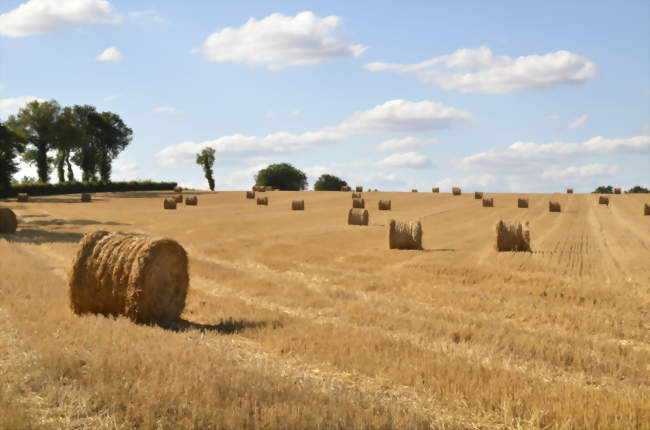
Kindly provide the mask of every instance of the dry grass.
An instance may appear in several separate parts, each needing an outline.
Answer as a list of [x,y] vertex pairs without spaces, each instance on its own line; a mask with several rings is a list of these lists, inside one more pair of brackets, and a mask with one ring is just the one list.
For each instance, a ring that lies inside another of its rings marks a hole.
[[368,225],[369,219],[369,214],[367,209],[351,208],[348,213],[348,225]]
[[18,193],[17,197],[17,201],[20,202],[28,202],[28,194],[26,193]]
[[391,219],[389,223],[388,232],[388,237],[389,249],[407,249],[422,250],[422,234],[423,236],[422,226],[420,221],[410,221],[404,222]]
[[439,193],[439,187],[433,187],[432,189],[432,193]]
[[528,208],[529,206],[529,202],[528,198],[518,198],[517,201],[517,207],[520,208]]
[[496,232],[495,249],[500,252],[507,251],[524,251],[531,252],[529,223],[527,221],[523,227],[521,223],[517,223],[506,225],[501,219],[496,226]]
[[458,187],[453,187],[452,190],[452,194],[455,196],[460,196],[462,193],[460,188]]
[[391,210],[391,204],[392,204],[391,200],[379,200],[378,203],[378,209],[381,210]]
[[305,205],[304,200],[293,200],[291,204],[291,209],[294,210],[300,210],[304,211],[305,207]]
[[561,205],[559,202],[555,201],[549,201],[549,212],[561,212]]
[[493,207],[494,205],[494,200],[491,196],[490,198],[483,198],[482,201],[482,206],[485,207]]
[[264,197],[258,197],[257,200],[257,205],[268,205],[268,197],[266,196]]
[[198,204],[198,197],[196,196],[187,196],[185,199],[185,205],[190,206],[197,206]]
[[17,226],[17,219],[15,214],[10,208],[4,207],[0,207],[0,234],[11,234],[16,232]]
[[605,205],[609,206],[609,197],[603,196],[599,196],[599,198],[598,203],[601,205]]
[[483,197],[483,192],[475,192],[474,194],[474,198],[477,199],[482,199]]
[[177,199],[175,198],[165,198],[163,202],[163,208],[166,209],[176,209],[177,203]]
[[353,208],[357,208],[361,209],[365,208],[365,200],[362,198],[354,198],[352,201],[353,205],[352,206]]
[[92,198],[90,193],[82,193],[81,196],[81,202],[91,202]]

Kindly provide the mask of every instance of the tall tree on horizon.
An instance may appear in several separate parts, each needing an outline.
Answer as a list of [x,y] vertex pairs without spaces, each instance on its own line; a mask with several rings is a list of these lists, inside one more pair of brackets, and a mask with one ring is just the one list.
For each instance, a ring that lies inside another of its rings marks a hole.
[[215,184],[213,176],[213,172],[212,167],[215,161],[215,150],[209,147],[202,150],[201,153],[197,154],[196,163],[202,166],[211,191],[214,191]]

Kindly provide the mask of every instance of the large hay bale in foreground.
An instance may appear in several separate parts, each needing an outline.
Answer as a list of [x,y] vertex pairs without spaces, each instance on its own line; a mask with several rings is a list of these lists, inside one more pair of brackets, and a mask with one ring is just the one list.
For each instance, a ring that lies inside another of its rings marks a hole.
[[268,205],[268,197],[264,196],[266,197],[258,197],[257,200],[257,205]]
[[348,225],[368,225],[369,219],[369,214],[367,209],[360,209],[350,208],[348,215]]
[[341,189],[341,191],[347,192],[351,191],[351,188],[348,186],[342,186]]
[[529,202],[527,198],[518,198],[517,207],[520,208],[528,208],[529,206]]
[[646,202],[644,205],[644,214],[645,216],[650,215],[650,204],[649,206]]
[[489,198],[483,198],[482,201],[482,206],[485,207],[493,207],[494,205],[493,198],[491,197]]
[[183,203],[183,195],[181,194],[179,194],[174,197],[176,202],[179,203]]
[[573,194],[573,189],[571,188],[567,188],[566,193],[569,194]]
[[419,191],[416,189],[412,189],[411,192],[416,193]]
[[304,200],[296,200],[292,201],[291,209],[294,210],[304,210]]
[[190,206],[197,206],[198,204],[198,197],[196,196],[189,196],[185,198],[185,205]]
[[26,193],[18,193],[17,196],[17,201],[20,202],[27,202],[28,200],[28,194]]
[[439,193],[439,187],[433,187],[432,189],[432,193]]
[[523,227],[521,223],[517,223],[506,225],[501,219],[496,226],[496,234],[495,249],[498,251],[531,251],[530,242],[530,235],[529,224],[527,221]]
[[254,199],[255,197],[255,192],[253,191],[247,191],[246,194],[246,198],[249,199]]
[[422,227],[420,221],[414,221],[402,222],[391,219],[389,225],[388,233],[389,249],[411,249],[422,250]]
[[609,197],[601,196],[599,196],[599,202],[598,200],[599,205],[601,205],[603,204],[608,206],[609,204]]
[[392,201],[390,200],[379,200],[378,205],[378,209],[381,210],[391,210],[391,205]]
[[173,321],[180,316],[184,308],[189,282],[187,252],[176,242],[169,239],[152,239],[140,236],[112,234],[106,231],[98,231],[85,235],[81,241],[70,272],[68,282],[68,295],[72,309],[76,314],[91,313],[116,316],[123,315],[136,322],[149,323]]
[[452,190],[452,194],[458,196],[462,195],[461,194],[461,189],[458,187],[453,187]]
[[621,194],[622,191],[621,188],[615,188],[614,190],[614,194]]
[[0,234],[12,234],[16,232],[17,226],[17,219],[15,213],[9,208],[4,207],[0,207]]
[[353,204],[353,208],[365,208],[365,200],[362,198],[356,198],[352,200]]
[[356,186],[355,191],[358,192],[363,192],[363,186]]
[[81,202],[91,202],[91,194],[89,193],[82,193],[81,196]]
[[477,199],[482,199],[483,197],[483,192],[475,192],[474,194],[474,198]]
[[561,206],[559,202],[553,201],[549,201],[549,212],[561,212]]
[[164,209],[176,209],[177,204],[177,200],[174,198],[165,198],[163,204]]
[[179,186],[176,186],[173,191],[177,193],[181,193],[183,190],[183,188]]

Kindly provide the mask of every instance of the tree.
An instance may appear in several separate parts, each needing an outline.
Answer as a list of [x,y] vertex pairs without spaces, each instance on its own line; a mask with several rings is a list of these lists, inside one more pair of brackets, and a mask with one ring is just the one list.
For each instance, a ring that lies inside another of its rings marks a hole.
[[95,146],[96,157],[101,181],[106,183],[110,182],[110,177],[112,169],[112,162],[131,142],[133,131],[127,127],[119,115],[111,112],[103,112],[99,115],[92,115],[90,118]]
[[7,122],[12,131],[20,136],[26,142],[34,147],[24,152],[23,159],[27,162],[36,164],[40,182],[47,183],[49,179],[50,165],[50,160],[48,157],[48,151],[53,149],[56,141],[57,127],[57,122],[61,109],[58,103],[54,100],[41,102],[34,100],[21,109],[17,116],[10,116]]
[[75,146],[75,153],[72,159],[82,170],[82,181],[88,182],[97,180],[97,169],[98,159],[96,139],[97,132],[95,128],[98,127],[101,122],[100,114],[97,112],[95,107],[88,105],[76,105],[72,107],[72,122],[73,126],[77,131]]
[[282,190],[294,190],[294,191],[306,189],[308,184],[306,174],[300,170],[287,163],[281,163],[279,164],[272,164],[261,170],[255,175],[255,179],[256,185],[269,186]]
[[12,181],[12,177],[18,170],[18,166],[15,160],[19,153],[23,151],[24,149],[23,143],[19,136],[0,122],[0,189],[9,187]]
[[650,193],[650,190],[644,187],[638,185],[636,186],[635,186],[626,191],[626,193]]
[[593,193],[604,194],[612,194],[613,192],[613,187],[610,185],[606,186],[598,186]]
[[340,191],[342,186],[348,186],[347,182],[333,175],[326,174],[322,174],[314,184],[314,191]]
[[215,149],[208,147],[201,151],[201,153],[197,154],[196,163],[202,166],[204,173],[209,185],[210,190],[214,192],[215,183],[213,177],[213,172],[212,167],[215,161]]
[[67,182],[75,182],[74,174],[70,160],[72,152],[80,145],[81,139],[81,130],[76,127],[73,108],[65,107],[59,116],[57,127],[57,137],[55,145],[57,152],[55,159],[55,163],[59,182],[66,182],[65,171],[67,166]]

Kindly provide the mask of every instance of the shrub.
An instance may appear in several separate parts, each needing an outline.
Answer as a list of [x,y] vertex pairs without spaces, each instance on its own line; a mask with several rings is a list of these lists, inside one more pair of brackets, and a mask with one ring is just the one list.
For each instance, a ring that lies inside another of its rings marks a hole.
[[314,184],[314,191],[338,191],[342,189],[342,187],[347,186],[347,182],[333,175],[326,174],[322,174]]
[[111,182],[107,183],[103,182],[82,182],[60,183],[53,184],[45,183],[35,183],[13,184],[8,188],[0,190],[0,198],[5,197],[14,197],[21,193],[26,193],[31,196],[44,195],[72,194],[83,193],[110,192],[138,191],[173,190],[177,184],[176,182],[131,181],[130,181],[126,182]]
[[278,164],[272,164],[261,170],[255,176],[256,185],[271,187],[274,189],[296,191],[306,189],[308,184],[306,174],[288,163],[282,163]]

